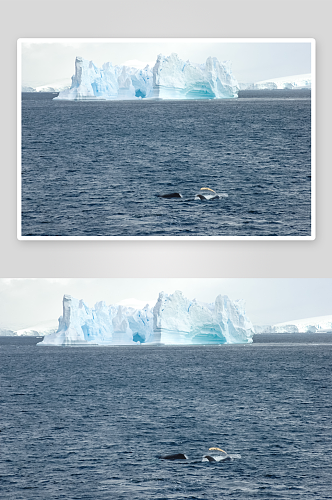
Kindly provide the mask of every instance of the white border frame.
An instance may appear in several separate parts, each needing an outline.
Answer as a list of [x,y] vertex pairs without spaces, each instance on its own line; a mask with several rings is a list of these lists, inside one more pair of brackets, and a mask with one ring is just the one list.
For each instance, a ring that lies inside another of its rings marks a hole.
[[[19,38],[17,42],[17,240],[67,240],[92,241],[105,240],[136,241],[140,240],[151,241],[161,240],[186,241],[199,241],[254,240],[295,240],[302,241],[315,240],[316,236],[316,42],[314,38]],[[153,43],[157,42],[168,43],[251,43],[311,43],[311,49],[311,165],[311,236],[305,236],[22,236],[21,212],[22,206],[22,181],[21,177],[22,149],[21,140],[22,136],[21,87],[22,73],[21,69],[22,53],[21,46],[25,43],[67,43],[73,43]]]

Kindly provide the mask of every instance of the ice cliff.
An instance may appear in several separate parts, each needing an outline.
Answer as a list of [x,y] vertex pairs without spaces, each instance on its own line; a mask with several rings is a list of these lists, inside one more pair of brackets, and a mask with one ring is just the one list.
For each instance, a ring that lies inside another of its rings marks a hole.
[[280,323],[273,325],[255,325],[255,332],[258,333],[316,333],[330,331],[332,332],[332,315],[325,316],[308,318],[297,320],[293,320],[288,322]]
[[63,314],[59,319],[59,327],[56,332],[48,336],[38,345],[120,345],[151,344],[212,344],[235,343],[251,343],[254,332],[253,326],[245,314],[243,301],[232,301],[226,296],[219,295],[213,304],[203,303],[186,299],[179,290],[170,295],[161,292],[157,302],[153,308],[147,305],[141,309],[119,305],[112,305],[108,306],[103,302],[99,302],[91,309],[81,300],[65,295],[63,299]]
[[185,62],[179,58],[177,54],[174,53],[167,57],[159,55],[153,69],[153,97],[164,99],[213,99],[232,98],[237,97],[237,93],[239,89],[238,84],[232,74],[230,61],[220,63],[216,57],[208,57],[205,64],[196,64],[189,61]]
[[143,69],[122,65],[113,66],[111,62],[104,63],[101,68],[96,67],[93,62],[76,56],[75,65],[75,74],[72,78],[71,88],[61,91],[55,99],[66,100],[118,100],[153,99],[217,99],[237,97],[237,93],[239,89],[237,82],[232,74],[230,61],[220,63],[216,57],[209,57],[205,64],[197,64],[182,60],[174,53],[167,57],[159,55],[153,68],[148,65]]
[[90,308],[82,301],[68,295],[63,296],[63,314],[59,319],[59,326],[57,332],[47,337],[41,344],[52,345],[73,345],[82,344],[87,345],[132,344],[143,343],[152,340],[153,334],[153,315],[152,310],[148,305],[142,309],[137,309],[120,305],[115,305],[107,306],[105,302],[97,302],[94,308]]
[[188,343],[192,344],[237,343],[248,343],[252,342],[252,337],[254,333],[254,329],[252,324],[246,316],[243,301],[232,301],[226,296],[217,296],[214,303],[209,304],[187,299],[183,295],[181,291],[177,291],[171,295],[161,292],[154,308],[154,325],[155,339],[166,344],[181,344]]

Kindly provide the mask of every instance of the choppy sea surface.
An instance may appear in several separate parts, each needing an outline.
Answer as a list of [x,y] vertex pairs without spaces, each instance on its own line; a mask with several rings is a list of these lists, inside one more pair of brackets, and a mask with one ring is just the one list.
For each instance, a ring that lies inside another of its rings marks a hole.
[[[22,236],[311,236],[311,110],[310,91],[302,90],[280,91],[241,91],[238,99],[190,101],[159,101],[67,102],[53,100],[54,95],[37,93],[22,94]],[[218,200],[208,201],[195,200],[195,195],[201,187],[209,187],[222,196]],[[163,199],[155,195],[180,191],[182,199]]]
[[[76,348],[52,348],[29,345],[28,341],[8,339],[0,343],[1,396],[0,401],[0,486],[2,499],[92,499],[164,500],[173,499],[268,499],[291,500],[331,499],[332,467],[332,384],[330,363],[332,352],[331,335],[325,343],[308,343],[305,335],[300,343],[279,341],[280,342],[216,346],[152,346]],[[214,463],[203,462],[202,457],[211,446],[218,446],[235,457],[231,461]],[[190,460],[173,462],[160,459],[160,454],[185,453]]]

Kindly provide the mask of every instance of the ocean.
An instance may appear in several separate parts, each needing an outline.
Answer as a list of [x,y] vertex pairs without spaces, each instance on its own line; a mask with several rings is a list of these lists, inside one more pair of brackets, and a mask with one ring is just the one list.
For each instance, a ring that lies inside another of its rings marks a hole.
[[[332,335],[291,335],[254,336],[254,344],[211,346],[129,346],[82,348],[41,347],[34,345],[37,339],[0,338],[1,409],[0,434],[0,480],[1,498],[8,500],[66,499],[169,500],[230,498],[239,500],[260,499],[296,500],[331,499],[332,467],[332,386],[330,362],[332,353]],[[232,460],[217,463],[203,462],[202,457],[215,445],[233,456]],[[170,453],[185,453],[189,459],[184,461],[162,460],[159,456]]]
[[[68,102],[52,100],[55,94],[22,93],[22,236],[286,236],[311,236],[311,100],[309,90],[279,91],[241,91],[238,99],[187,101],[138,101]],[[195,195],[201,187],[211,188],[221,195],[220,199],[208,201],[195,200]],[[156,195],[180,191],[183,197],[178,199],[163,199]]]

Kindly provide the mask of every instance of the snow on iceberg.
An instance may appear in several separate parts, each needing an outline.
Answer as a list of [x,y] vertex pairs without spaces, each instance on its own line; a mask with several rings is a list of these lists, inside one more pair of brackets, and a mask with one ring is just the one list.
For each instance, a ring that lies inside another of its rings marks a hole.
[[173,53],[168,58],[160,54],[153,69],[153,97],[161,99],[213,99],[232,98],[237,97],[237,93],[239,89],[237,82],[233,76],[231,70],[231,66],[229,61],[221,63],[214,57],[208,57],[206,64],[196,64],[189,61],[183,62],[177,54]]
[[212,344],[235,343],[251,343],[254,332],[253,326],[245,314],[243,301],[232,301],[226,296],[219,295],[213,304],[202,303],[185,298],[179,290],[170,295],[161,292],[157,302],[153,308],[148,305],[139,309],[118,304],[106,306],[105,302],[99,302],[91,309],[81,300],[65,295],[63,299],[63,314],[59,319],[59,327],[56,332],[46,337],[39,345],[124,345],[147,344]]
[[63,314],[59,319],[59,326],[57,332],[48,336],[39,344],[44,345],[98,345],[121,344],[135,344],[148,341],[153,334],[153,316],[152,309],[148,306],[140,310],[130,307],[119,305],[106,306],[106,303],[102,301],[97,303],[94,308],[90,308],[85,304],[83,300],[79,300],[68,295],[64,295],[63,300]]
[[315,317],[296,320],[290,321],[273,325],[265,325],[255,326],[255,332],[258,333],[315,333],[332,332],[332,315],[325,316]]
[[174,53],[167,57],[160,54],[153,68],[148,65],[142,69],[124,65],[118,65],[114,66],[109,62],[103,64],[102,68],[97,68],[92,62],[76,56],[75,65],[75,74],[72,78],[71,88],[61,91],[55,99],[64,100],[111,100],[160,99],[217,99],[237,97],[239,87],[231,72],[231,65],[229,61],[221,63],[214,57],[209,57],[205,64],[197,64],[182,60]]
[[154,309],[154,325],[155,339],[166,344],[212,344],[251,343],[254,333],[254,329],[252,324],[246,316],[243,301],[232,301],[226,296],[217,296],[214,303],[209,304],[187,299],[183,295],[179,290],[170,295],[161,292]]

